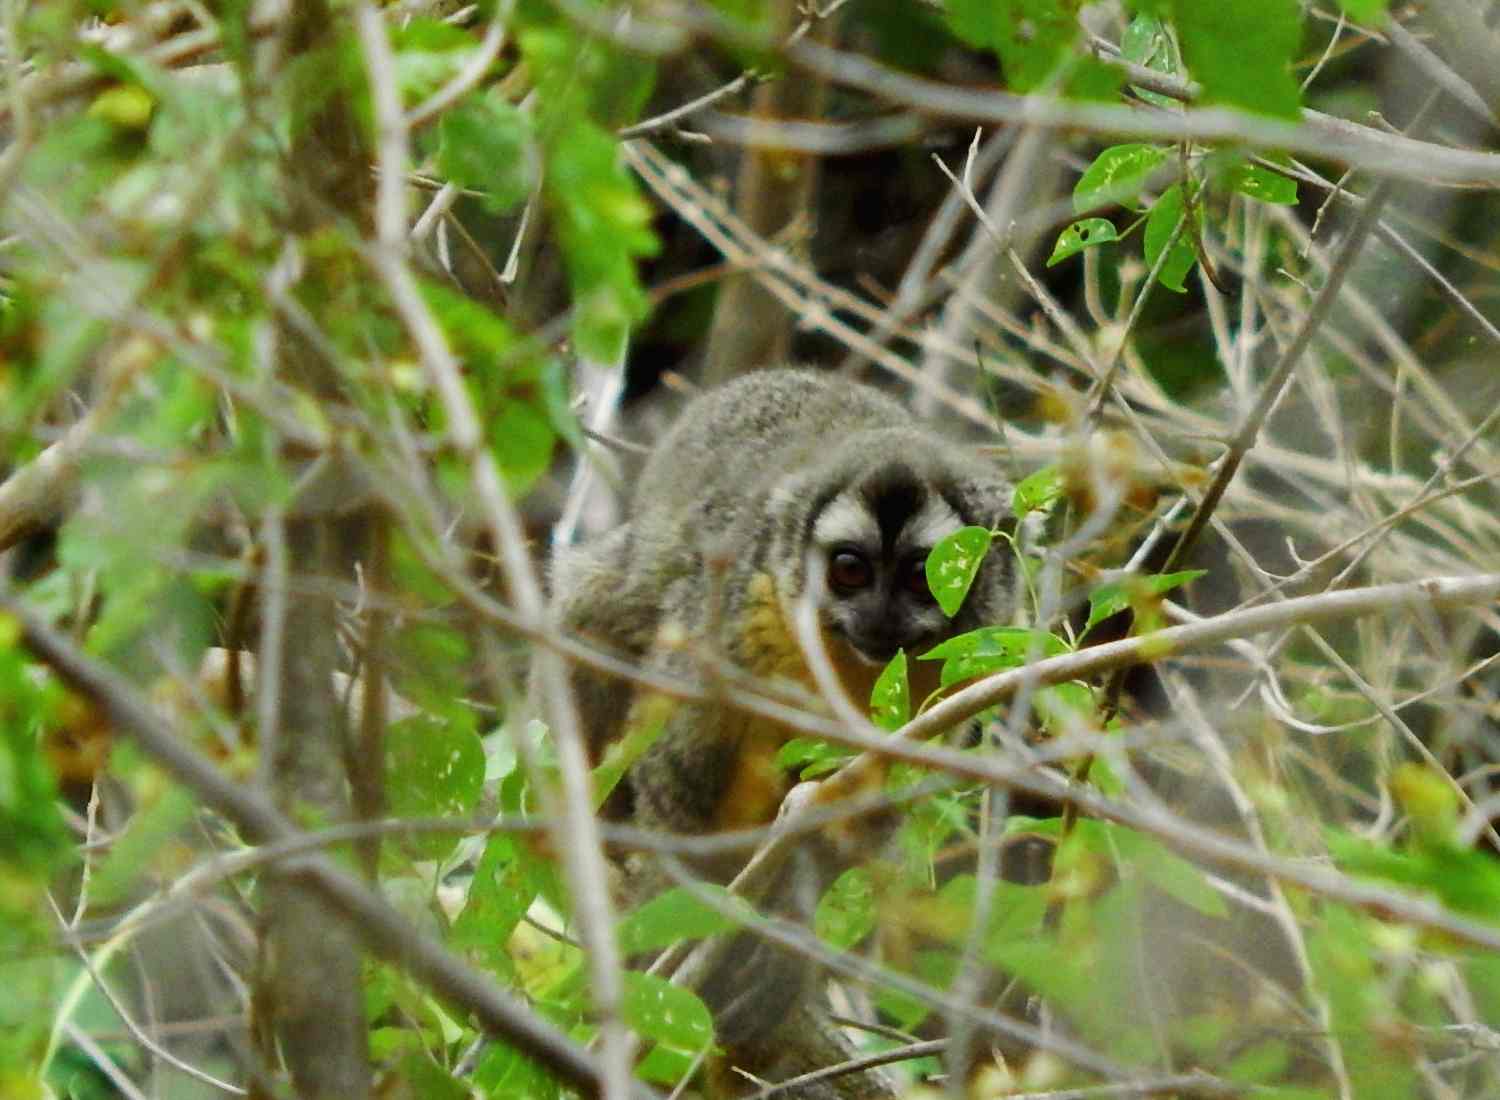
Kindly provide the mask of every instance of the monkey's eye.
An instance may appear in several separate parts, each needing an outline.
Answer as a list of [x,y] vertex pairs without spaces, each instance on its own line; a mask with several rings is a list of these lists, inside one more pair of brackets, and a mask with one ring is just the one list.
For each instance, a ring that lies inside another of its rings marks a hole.
[[845,549],[834,552],[829,560],[827,570],[827,580],[830,586],[837,591],[845,593],[861,590],[869,585],[873,579],[873,571],[867,560],[860,554],[852,550]]
[[910,594],[928,600],[934,599],[926,576],[925,563],[925,558],[919,558],[908,563],[903,581],[904,586]]

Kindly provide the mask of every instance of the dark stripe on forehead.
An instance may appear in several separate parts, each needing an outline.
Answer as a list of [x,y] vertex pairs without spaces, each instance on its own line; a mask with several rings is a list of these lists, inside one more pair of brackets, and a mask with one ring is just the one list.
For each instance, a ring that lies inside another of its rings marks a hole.
[[888,555],[893,552],[898,538],[907,523],[922,507],[926,498],[926,488],[911,468],[900,462],[886,466],[871,476],[862,487],[862,494],[876,520],[881,536],[883,552]]

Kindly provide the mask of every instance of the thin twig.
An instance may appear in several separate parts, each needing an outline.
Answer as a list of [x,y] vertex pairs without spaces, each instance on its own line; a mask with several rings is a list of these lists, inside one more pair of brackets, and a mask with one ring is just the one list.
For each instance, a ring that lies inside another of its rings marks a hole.
[[1394,190],[1390,181],[1381,181],[1374,189],[1348,232],[1317,296],[1307,311],[1297,332],[1266,380],[1256,405],[1249,411],[1221,460],[1213,481],[1201,499],[1187,527],[1177,541],[1162,568],[1162,572],[1172,571],[1195,544],[1274,407],[1280,399],[1290,377],[1326,319],[1331,315],[1343,284],[1365,242],[1377,224],[1380,211]]
[[83,946],[71,932],[49,892],[48,898],[64,935],[74,949],[95,987],[113,1009],[124,1025],[131,1037],[154,1056],[186,1075],[221,1091],[234,1095],[247,1095],[246,1089],[220,1079],[183,1060],[154,1040],[134,1019],[128,1008],[108,985]]
[[942,1054],[950,1046],[947,1039],[914,1042],[895,1048],[865,1055],[777,1082],[751,1094],[748,1100],[765,1100],[795,1089],[886,1065]]
[[618,130],[618,136],[625,140],[642,137],[659,131],[674,129],[680,121],[740,91],[757,78],[757,73],[747,70],[729,82],[705,94],[662,113]]
[[1298,124],[1218,107],[1191,108],[1173,113],[1036,96],[1018,96],[996,90],[972,90],[911,76],[857,55],[801,41],[785,50],[790,61],[830,80],[925,113],[987,125],[1006,124],[1076,130],[1156,141],[1237,142],[1339,161],[1377,176],[1415,180],[1433,185],[1500,185],[1500,154],[1462,150],[1394,135],[1307,110]]
[[513,3],[498,3],[484,36],[477,48],[455,75],[445,84],[405,116],[405,125],[409,131],[419,129],[435,119],[469,93],[485,76],[504,48],[507,23],[513,7]]

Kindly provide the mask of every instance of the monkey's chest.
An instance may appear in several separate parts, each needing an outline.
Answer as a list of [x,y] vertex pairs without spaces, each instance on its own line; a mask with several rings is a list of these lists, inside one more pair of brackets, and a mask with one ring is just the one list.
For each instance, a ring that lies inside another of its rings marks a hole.
[[[729,784],[716,815],[716,826],[724,829],[752,827],[772,821],[793,779],[777,762],[778,752],[796,731],[774,721],[738,710],[729,721],[736,757]],[[790,681],[816,693],[816,686],[801,645],[783,610],[772,578],[762,573],[751,580],[737,639],[736,662],[757,679]],[[849,656],[846,646],[825,636],[820,638],[846,692],[859,707],[867,702],[876,673]]]

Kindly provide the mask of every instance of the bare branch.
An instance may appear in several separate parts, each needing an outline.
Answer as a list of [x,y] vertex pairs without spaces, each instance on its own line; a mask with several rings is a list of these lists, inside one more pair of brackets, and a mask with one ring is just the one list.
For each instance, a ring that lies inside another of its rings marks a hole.
[[1194,108],[1171,114],[1116,105],[1083,103],[1040,96],[1018,96],[998,91],[974,91],[909,76],[860,56],[804,42],[786,48],[790,61],[831,80],[924,113],[985,125],[1003,124],[1084,130],[1100,134],[1163,141],[1242,142],[1265,148],[1289,150],[1320,159],[1334,160],[1379,176],[1450,185],[1500,185],[1500,154],[1466,151],[1389,134],[1306,110],[1300,123],[1291,123],[1221,108]]

